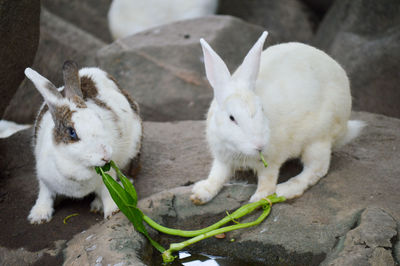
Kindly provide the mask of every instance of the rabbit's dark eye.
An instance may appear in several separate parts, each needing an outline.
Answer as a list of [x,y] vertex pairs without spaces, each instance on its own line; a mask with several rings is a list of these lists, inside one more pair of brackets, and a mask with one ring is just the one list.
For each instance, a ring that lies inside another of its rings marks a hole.
[[67,129],[69,135],[72,140],[77,140],[78,138],[75,130],[73,129],[75,128],[69,127]]
[[230,114],[229,118],[232,122],[236,123],[236,122],[235,118],[231,115]]

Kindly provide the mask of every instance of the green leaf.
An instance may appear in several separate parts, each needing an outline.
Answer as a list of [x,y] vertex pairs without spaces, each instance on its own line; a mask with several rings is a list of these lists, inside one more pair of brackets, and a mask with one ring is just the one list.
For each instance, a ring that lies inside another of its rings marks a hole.
[[108,174],[103,172],[102,175],[103,181],[109,191],[111,196],[118,206],[120,206],[117,204],[123,204],[127,206],[135,206],[134,203],[133,205],[134,201],[132,198],[117,181],[115,181],[113,177],[112,177]]
[[109,174],[102,172],[103,181],[109,191],[111,196],[120,210],[130,221],[133,225],[136,230],[146,236],[153,246],[162,253],[166,250],[158,243],[151,238],[148,233],[143,223],[143,214],[136,206],[136,202],[124,188],[116,181]]
[[123,185],[125,189],[129,194],[132,198],[134,200],[133,205],[137,206],[137,194],[135,189],[133,185],[130,181],[120,170],[114,162],[115,161],[111,161],[110,163],[112,168],[115,170],[117,175],[119,179]]
[[109,171],[111,167],[110,163],[106,163],[102,168],[104,172],[105,172]]
[[96,165],[95,170],[97,174],[101,175],[101,172],[100,167],[97,166]]

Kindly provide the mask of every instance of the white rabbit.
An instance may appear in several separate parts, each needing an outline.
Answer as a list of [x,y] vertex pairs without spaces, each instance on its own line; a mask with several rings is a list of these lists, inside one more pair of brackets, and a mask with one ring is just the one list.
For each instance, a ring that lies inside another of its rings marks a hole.
[[[254,169],[258,176],[258,187],[250,201],[255,202],[275,192],[280,196],[284,196],[288,199],[302,195],[308,187],[317,183],[320,178],[327,174],[332,148],[343,145],[356,137],[364,126],[363,121],[348,121],[351,113],[351,97],[347,75],[340,65],[322,51],[302,43],[286,43],[273,46],[261,51],[268,32],[264,32],[249,52],[242,63],[232,76],[224,62],[203,39],[200,40],[203,50],[206,75],[214,91],[214,98],[208,111],[206,135],[214,159],[208,178],[196,183],[193,188],[191,198],[194,203],[201,204],[208,202],[215,196],[236,169],[247,168]],[[277,179],[281,165],[290,158],[300,157],[304,167],[300,174],[277,186]],[[269,165],[265,169],[259,155],[261,151]]]
[[205,16],[210,15],[215,13],[218,5],[218,0],[171,0],[167,1],[163,0],[149,0],[145,1],[139,0],[113,0],[108,13],[108,21],[111,34],[114,40],[125,37],[150,28],[176,21]]
[[[30,68],[25,69],[25,74],[34,84],[45,100],[35,122],[34,145],[34,153],[36,160],[37,177],[39,182],[39,194],[36,202],[30,212],[28,218],[31,223],[40,223],[49,221],[52,217],[54,199],[56,195],[64,195],[69,197],[80,198],[94,192],[96,196],[91,205],[91,211],[103,211],[105,219],[118,209],[111,197],[101,178],[94,170],[94,166],[102,166],[112,159],[121,167],[127,166],[131,159],[138,155],[141,146],[142,126],[137,103],[124,91],[118,87],[115,80],[100,68],[84,68],[78,71],[77,64],[71,61],[65,61],[63,69],[65,87],[58,89],[48,80]],[[63,88],[65,97],[60,93]]]

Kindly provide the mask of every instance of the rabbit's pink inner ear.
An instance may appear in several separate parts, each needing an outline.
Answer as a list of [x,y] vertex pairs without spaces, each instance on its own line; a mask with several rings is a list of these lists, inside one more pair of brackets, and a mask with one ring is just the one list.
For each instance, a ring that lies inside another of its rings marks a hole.
[[226,97],[227,93],[226,89],[227,89],[231,76],[229,71],[225,63],[203,38],[200,41],[202,47],[204,58],[204,62],[206,75],[214,91],[214,95],[218,103],[222,104]]
[[260,60],[263,49],[264,43],[268,34],[265,30],[261,36],[250,50],[244,59],[243,62],[235,72],[233,76],[235,80],[240,80],[245,81],[249,85],[251,89],[253,89],[260,69]]

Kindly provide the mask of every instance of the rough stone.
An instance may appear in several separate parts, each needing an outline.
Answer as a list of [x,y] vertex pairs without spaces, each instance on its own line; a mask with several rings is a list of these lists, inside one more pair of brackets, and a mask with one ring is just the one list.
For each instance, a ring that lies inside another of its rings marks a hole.
[[[46,248],[42,250],[34,252],[22,248],[15,250],[10,250],[4,247],[0,247],[0,265],[5,266],[16,266],[14,265],[23,266],[27,266],[32,265],[47,256],[53,256],[60,253],[63,248],[66,241],[60,240],[61,241],[56,241],[53,249]],[[46,264],[49,265],[51,264]]]
[[400,97],[400,90],[398,85],[400,81],[400,36],[400,2],[395,0],[374,1],[370,0],[345,0],[335,2],[321,24],[313,42],[316,46],[326,51],[342,65],[347,72],[351,81],[352,92],[355,110],[362,110],[396,117],[400,117],[400,106],[397,101]]
[[110,33],[109,33],[107,17],[108,10],[112,0],[87,0],[83,1],[77,0],[42,0],[42,5],[45,7],[51,12],[80,28],[90,33],[103,41],[108,43],[112,41]]
[[387,213],[383,210],[378,208],[368,208],[362,212],[360,219],[357,222],[357,226],[346,234],[336,247],[337,251],[332,252],[334,259],[325,261],[323,265],[395,265],[394,259],[391,254],[394,247],[391,241],[394,237],[397,237],[398,233],[396,229],[397,225],[395,220]]
[[[310,265],[327,264],[346,255],[344,247],[353,247],[353,262],[361,261],[369,264],[398,262],[399,239],[396,227],[400,220],[399,189],[398,178],[399,174],[400,120],[380,115],[365,113],[354,113],[353,118],[365,121],[369,124],[358,139],[333,153],[329,174],[299,198],[274,206],[269,218],[259,226],[228,233],[225,239],[210,239],[196,244],[189,251],[196,253],[200,251],[215,255],[235,257],[240,256],[247,261],[251,261],[256,257],[262,259],[261,263],[292,265]],[[101,257],[108,263],[124,260],[124,255],[140,260],[147,264],[153,250],[137,235],[122,214],[118,214],[109,220],[101,223],[81,234],[80,232],[102,220],[101,215],[89,214],[89,200],[71,201],[62,201],[57,204],[53,220],[46,225],[32,226],[27,222],[26,216],[35,199],[37,186],[34,175],[32,157],[29,145],[31,134],[28,129],[17,133],[6,139],[0,139],[0,221],[6,234],[0,234],[0,245],[12,252],[22,247],[32,252],[39,252],[58,240],[69,240],[71,236],[77,234],[64,251],[66,262],[93,263]],[[211,158],[206,145],[204,133],[204,121],[183,121],[174,123],[144,122],[144,133],[142,157],[142,169],[134,183],[140,199],[139,207],[148,215],[164,225],[189,229],[199,228],[214,222],[225,215],[225,210],[231,211],[246,203],[256,188],[256,184],[249,184],[247,175],[226,185],[219,195],[207,205],[193,206],[189,199],[192,183],[206,177],[210,168]],[[168,239],[151,231],[153,236],[166,246],[171,241],[177,242],[179,238]],[[70,219],[67,225],[63,224],[63,218],[76,211],[80,215]],[[364,242],[361,247],[369,246],[370,254],[353,243]],[[54,258],[47,254],[41,260]],[[59,252],[57,264],[63,260]],[[245,220],[254,220],[256,215]],[[120,223],[120,228],[111,228]],[[116,248],[120,242],[122,248]]]
[[[76,61],[80,67],[95,65],[95,55],[96,51],[106,45],[102,41],[76,27],[44,9],[42,9],[41,21],[40,23],[41,29],[39,46],[32,68],[37,71],[51,81],[57,86],[63,85],[62,70],[62,66],[65,60],[70,59]],[[21,123],[32,123],[40,106],[43,102],[43,98],[37,91],[32,82],[25,78],[6,110],[4,116],[5,119]],[[23,67],[32,66],[28,64]]]
[[309,42],[313,34],[315,26],[311,10],[299,0],[274,1],[256,0],[247,1],[237,0],[219,0],[218,14],[229,15],[240,18],[248,22],[262,27],[267,30],[271,35],[267,38],[272,38],[272,43],[276,43],[292,41]]
[[135,265],[139,266],[146,265],[141,261],[146,259],[147,253],[151,252],[144,237],[134,230],[134,228],[122,213],[119,213],[110,220],[100,223],[92,227],[88,230],[76,235],[72,240],[68,242],[67,247],[64,251],[65,260],[63,265]]
[[180,186],[190,185],[194,182],[200,180],[208,175],[210,160],[210,156],[205,139],[205,122],[201,121],[184,121],[180,122],[154,122],[144,123],[144,140],[141,155],[141,170],[135,181],[135,185],[138,191],[140,199],[146,197],[154,193]]
[[[396,223],[400,222],[400,208],[398,204],[398,183],[399,169],[397,165],[400,158],[397,150],[400,145],[400,120],[366,113],[355,113],[354,118],[366,121],[369,125],[358,139],[333,154],[331,168],[327,176],[316,185],[308,190],[302,197],[274,206],[270,217],[260,225],[256,227],[228,233],[225,240],[210,239],[196,244],[190,251],[237,258],[239,256],[251,262],[255,256],[265,263],[292,265],[313,265],[334,263],[334,259],[340,259],[344,252],[339,243],[350,246],[354,243],[363,242],[361,250],[356,244],[351,262],[366,262],[368,266],[377,263],[389,263],[396,262],[392,255],[397,235]],[[159,174],[173,165],[181,165],[181,169],[191,168],[196,162],[183,160],[184,156],[172,160],[163,159],[164,164],[154,165],[154,169],[144,168],[138,177],[135,184],[140,196],[151,195],[138,203],[145,212],[159,222],[169,226],[195,229],[214,222],[223,216],[226,210],[231,211],[245,203],[255,190],[255,185],[233,181],[231,185],[227,184],[219,195],[208,204],[201,206],[193,206],[189,199],[191,186],[167,190],[162,183],[162,189],[141,186],[140,182],[146,177],[148,183],[159,184]],[[152,147],[163,146],[158,152],[167,151],[164,156],[174,156],[172,148],[177,143],[173,140],[169,145],[162,140],[153,140]],[[182,175],[167,177],[170,173],[166,171],[162,178],[168,179],[171,187],[175,184],[182,184]],[[199,156],[204,160],[204,168],[209,169],[208,155],[200,152]],[[192,132],[193,139],[204,139],[203,133]],[[163,237],[159,239],[163,243],[180,239]],[[150,123],[154,126],[165,124],[172,127],[172,123]],[[181,125],[195,122],[175,122],[176,127]],[[365,251],[365,246],[370,247],[369,253]],[[149,152],[144,146],[144,154]],[[194,182],[197,178],[188,181]],[[255,215],[248,219],[253,220]]]
[[115,77],[124,88],[128,90],[139,102],[144,120],[159,121],[184,120],[203,120],[210,103],[213,93],[205,77],[201,48],[199,38],[205,38],[226,62],[232,72],[239,65],[250,48],[261,34],[263,28],[246,23],[239,19],[227,16],[209,16],[211,17],[183,21],[166,25],[119,40],[100,50],[97,57],[99,66]]
[[40,5],[40,0],[25,0],[21,1],[7,0],[0,0],[0,64],[0,117],[2,117],[5,110],[21,82],[24,78],[23,71],[25,67],[31,65],[34,59],[38,45],[39,37]]

